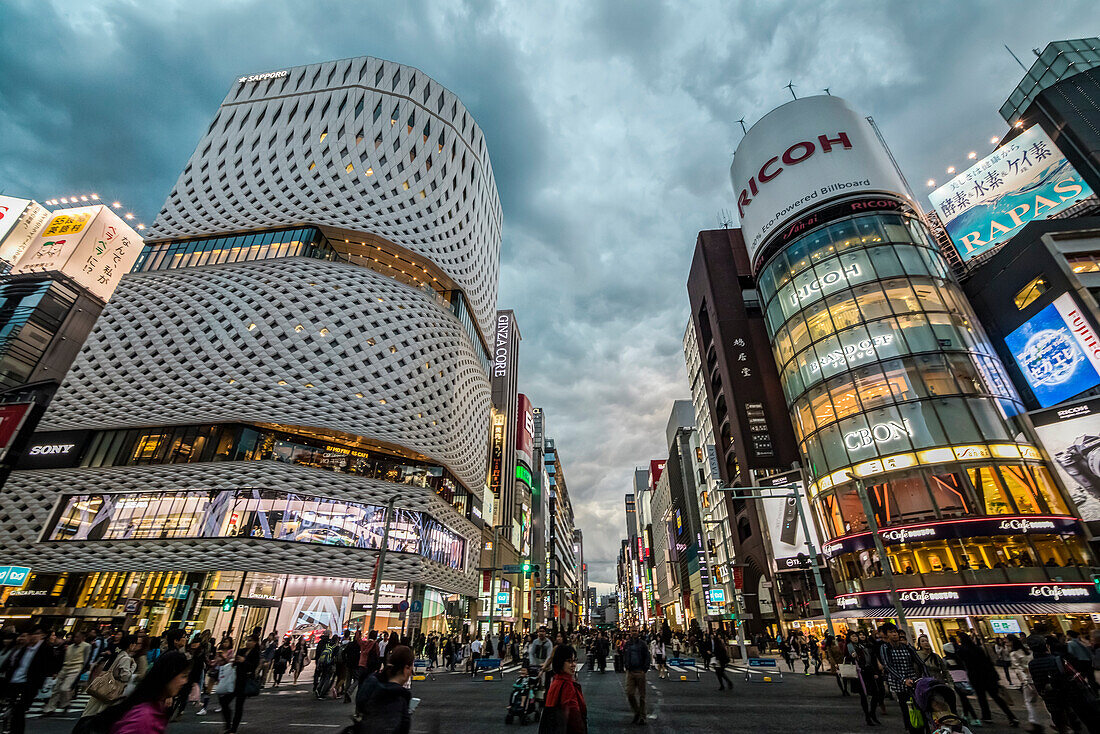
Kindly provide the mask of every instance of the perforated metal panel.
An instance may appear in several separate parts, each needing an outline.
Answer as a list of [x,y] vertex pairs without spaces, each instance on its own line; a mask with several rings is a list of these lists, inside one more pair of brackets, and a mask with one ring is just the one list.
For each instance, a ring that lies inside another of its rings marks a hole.
[[431,295],[359,266],[301,258],[286,258],[128,275],[124,278],[40,424],[40,430],[93,429],[231,422],[261,422],[337,430],[406,447],[444,464],[477,495],[483,490],[491,389],[469,337],[449,310]]
[[355,58],[288,69],[286,75],[252,82],[247,76],[235,82],[162,208],[146,239],[167,239],[305,223],[329,225],[370,233],[431,259],[465,291],[483,334],[491,334],[497,294],[502,213],[483,134],[458,98],[415,68],[371,58]]

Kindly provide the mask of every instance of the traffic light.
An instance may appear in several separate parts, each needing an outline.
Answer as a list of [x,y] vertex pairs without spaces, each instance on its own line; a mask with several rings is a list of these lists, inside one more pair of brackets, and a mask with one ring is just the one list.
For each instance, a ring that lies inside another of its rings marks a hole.
[[524,560],[522,563],[522,568],[524,573],[530,573],[532,569],[532,563],[528,560]]
[[231,595],[226,597],[223,601],[221,608],[223,612],[229,612],[233,610],[236,605],[236,599]]

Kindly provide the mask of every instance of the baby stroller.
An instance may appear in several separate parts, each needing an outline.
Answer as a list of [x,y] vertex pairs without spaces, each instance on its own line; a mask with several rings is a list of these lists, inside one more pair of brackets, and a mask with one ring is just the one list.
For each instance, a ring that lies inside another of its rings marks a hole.
[[506,725],[511,725],[516,718],[521,725],[526,724],[539,718],[539,700],[536,695],[538,687],[538,674],[532,674],[533,670],[521,669],[512,687],[509,704],[505,718]]
[[918,680],[914,686],[913,701],[924,717],[926,729],[933,734],[972,734],[964,719],[958,716],[956,710],[956,693],[952,687],[934,678],[926,677]]

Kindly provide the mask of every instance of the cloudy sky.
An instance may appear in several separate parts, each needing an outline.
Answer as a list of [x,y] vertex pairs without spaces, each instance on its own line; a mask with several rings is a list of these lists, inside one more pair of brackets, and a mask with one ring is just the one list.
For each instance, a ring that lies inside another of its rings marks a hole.
[[738,2],[630,0],[558,0],[546,2],[263,0],[4,0],[0,5],[0,192],[42,199],[93,191],[122,201],[149,224],[236,76],[349,56],[372,55],[416,66],[460,96],[485,132],[505,214],[500,308],[515,308],[523,336],[521,389],[546,410],[549,434],[557,440],[594,581],[612,582],[618,539],[625,533],[622,502],[635,466],[667,454],[663,430],[673,399],[688,396],[681,342],[687,319],[686,276],[698,230],[718,227],[720,212],[734,209],[728,173],[742,118],[749,124],[791,97],[784,87],[792,79],[799,95],[819,94],[826,87],[875,119],[916,191],[974,150],[982,154],[1005,128],[996,111],[1023,73],[1002,45],[1007,43],[1027,65],[1046,42],[1097,33],[1100,14],[1095,2]]

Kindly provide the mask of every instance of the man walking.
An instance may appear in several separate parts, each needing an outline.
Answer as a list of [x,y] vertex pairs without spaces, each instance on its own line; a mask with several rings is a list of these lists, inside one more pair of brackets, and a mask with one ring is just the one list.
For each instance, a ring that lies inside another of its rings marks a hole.
[[87,661],[91,645],[84,641],[84,635],[80,632],[73,632],[71,641],[65,649],[62,665],[57,675],[53,693],[41,712],[43,716],[50,716],[59,708],[63,711],[67,710],[73,696],[73,689]]
[[10,725],[10,734],[24,734],[26,714],[49,673],[53,660],[52,655],[45,642],[45,631],[40,627],[35,627],[28,636],[26,646],[17,650],[8,658],[0,672],[0,676],[8,682],[6,695],[12,702]]
[[594,644],[595,657],[600,673],[604,673],[606,668],[607,657],[610,651],[610,643],[605,632],[601,631]]
[[881,665],[885,671],[888,687],[894,694],[900,708],[902,721],[908,734],[921,734],[910,725],[909,706],[915,682],[926,674],[924,665],[919,658],[914,648],[902,640],[897,626],[890,621],[878,627],[884,642],[879,651]]
[[640,637],[638,631],[634,630],[630,632],[630,640],[623,650],[624,665],[626,672],[625,690],[631,707],[634,712],[633,724],[644,724],[646,716],[646,674],[651,665],[652,659],[648,645]]

